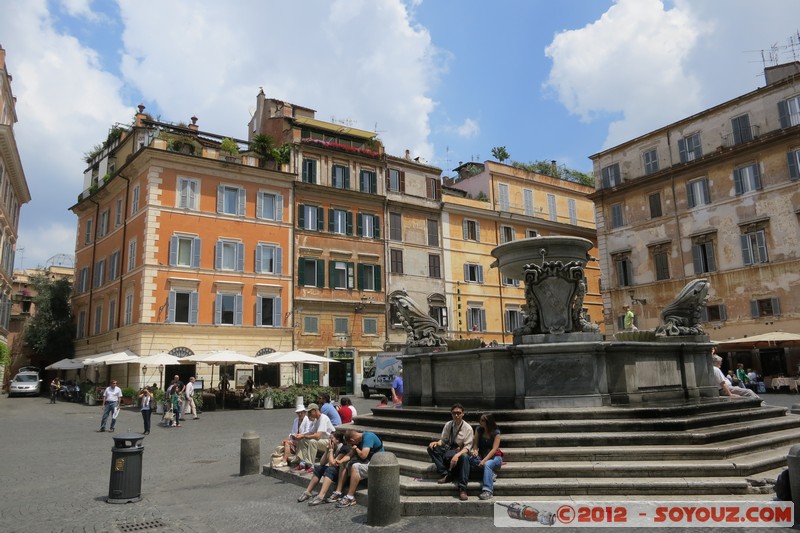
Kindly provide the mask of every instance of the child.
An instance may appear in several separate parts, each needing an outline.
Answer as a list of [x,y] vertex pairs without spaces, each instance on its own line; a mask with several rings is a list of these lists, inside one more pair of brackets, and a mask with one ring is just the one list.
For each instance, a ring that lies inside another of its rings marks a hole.
[[329,497],[325,497],[330,487],[337,481],[340,474],[340,467],[348,462],[350,458],[350,447],[344,444],[344,436],[343,432],[336,431],[331,437],[325,454],[320,461],[320,464],[314,468],[314,473],[305,491],[298,498],[298,502],[302,502],[311,498],[313,489],[322,478],[324,478],[319,493],[309,503],[310,507],[326,503],[331,503],[337,500],[341,497],[340,493],[335,492]]

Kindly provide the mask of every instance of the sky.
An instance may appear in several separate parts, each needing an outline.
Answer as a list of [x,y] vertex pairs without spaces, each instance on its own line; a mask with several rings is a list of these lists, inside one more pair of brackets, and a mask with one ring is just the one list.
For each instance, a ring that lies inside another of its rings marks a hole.
[[22,208],[15,269],[48,265],[57,254],[73,255],[77,220],[69,209],[83,188],[84,154],[106,138],[110,126],[131,123],[138,104],[162,121],[187,123],[194,114],[202,131],[244,139],[260,87],[268,96],[317,110],[317,118],[377,132],[390,154],[403,155],[407,149],[450,177],[460,162],[492,160],[491,148],[503,145],[514,161],[554,160],[573,169],[591,173],[591,155],[764,85],[763,66],[800,59],[800,3],[796,0],[482,0],[102,0],[3,0],[0,4],[0,38],[17,103],[16,137],[32,200]]

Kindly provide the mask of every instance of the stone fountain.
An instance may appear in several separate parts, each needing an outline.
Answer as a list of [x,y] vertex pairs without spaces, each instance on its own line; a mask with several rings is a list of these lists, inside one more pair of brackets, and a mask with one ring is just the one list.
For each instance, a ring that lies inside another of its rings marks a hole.
[[[525,281],[525,324],[514,332],[513,345],[445,352],[430,323],[420,318],[420,334],[412,316],[404,321],[409,334],[409,348],[403,358],[407,404],[424,406],[447,405],[460,402],[470,407],[495,408],[530,408],[624,406],[639,406],[662,402],[682,402],[718,396],[717,386],[711,385],[710,341],[699,325],[699,312],[708,291],[708,282],[702,279],[691,281],[662,313],[662,325],[654,332],[641,332],[625,340],[604,341],[597,327],[583,318],[582,305],[586,289],[585,266],[591,259],[592,242],[583,238],[555,236],[524,239],[500,245],[491,252],[496,259],[492,266],[498,267],[503,275]],[[398,303],[407,309],[415,307],[406,301]],[[420,349],[425,342],[431,349]]]

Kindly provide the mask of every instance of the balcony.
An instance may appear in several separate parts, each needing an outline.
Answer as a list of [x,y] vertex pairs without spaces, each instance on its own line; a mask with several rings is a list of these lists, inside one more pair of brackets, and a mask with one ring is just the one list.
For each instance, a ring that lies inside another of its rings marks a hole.
[[749,142],[759,137],[760,131],[760,125],[753,125],[748,128],[744,128],[736,130],[722,136],[722,146],[725,148],[729,148]]

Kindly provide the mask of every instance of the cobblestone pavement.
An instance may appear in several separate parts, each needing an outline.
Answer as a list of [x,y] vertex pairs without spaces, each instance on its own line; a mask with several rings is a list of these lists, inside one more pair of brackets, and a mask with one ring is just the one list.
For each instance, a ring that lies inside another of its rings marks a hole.
[[[0,479],[3,485],[0,501],[0,532],[91,532],[164,531],[186,532],[301,531],[376,531],[366,524],[367,509],[361,505],[340,510],[328,505],[312,508],[296,502],[299,488],[264,475],[239,476],[240,439],[245,431],[254,430],[260,435],[262,463],[266,463],[274,446],[289,432],[294,409],[218,411],[203,413],[200,420],[186,420],[181,428],[164,428],[158,424],[160,417],[154,414],[152,433],[144,439],[141,502],[125,504],[107,504],[111,463],[112,434],[98,432],[102,408],[70,403],[49,404],[47,398],[7,398],[4,394],[0,398]],[[486,531],[494,528],[491,518],[405,517],[398,523],[379,531]],[[137,409],[123,408],[117,424],[117,432],[142,431],[142,421]],[[800,396],[775,394],[765,398],[768,404],[789,406],[800,401]],[[367,413],[376,401],[359,399],[354,402],[360,413]]]

